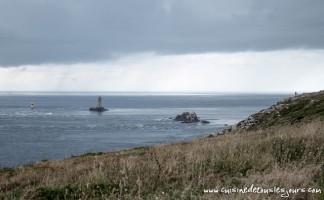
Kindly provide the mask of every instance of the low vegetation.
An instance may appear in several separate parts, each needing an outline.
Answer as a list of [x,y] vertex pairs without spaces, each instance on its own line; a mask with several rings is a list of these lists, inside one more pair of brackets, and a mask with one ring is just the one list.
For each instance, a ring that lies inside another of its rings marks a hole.
[[[209,189],[222,188],[242,188],[251,186],[267,188],[279,187],[289,189],[312,188],[315,193],[290,191],[288,199],[324,199],[324,125],[321,117],[305,116],[297,122],[287,124],[286,122],[251,130],[236,130],[229,134],[207,137],[188,142],[131,149],[118,152],[90,154],[58,161],[45,161],[27,166],[21,166],[14,169],[7,168],[0,170],[0,199],[282,199],[283,194],[271,193],[267,194],[249,193],[244,194],[236,193],[227,194],[223,193],[208,193]],[[323,102],[315,103],[317,111],[311,112],[322,116]],[[294,118],[301,113],[292,106],[292,110],[286,114]],[[304,116],[310,113],[303,113]]]
[[249,127],[248,125],[248,130],[264,129],[276,125],[289,125],[301,122],[311,122],[317,119],[324,119],[324,91],[319,92],[303,94],[298,96],[288,98],[274,105],[269,108],[255,114],[250,117],[253,122]]

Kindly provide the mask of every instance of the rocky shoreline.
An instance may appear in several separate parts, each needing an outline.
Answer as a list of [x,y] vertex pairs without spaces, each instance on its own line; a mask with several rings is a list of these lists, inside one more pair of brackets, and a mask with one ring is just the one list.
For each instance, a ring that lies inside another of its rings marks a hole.
[[254,130],[277,124],[283,124],[287,125],[292,124],[299,122],[303,120],[311,119],[318,116],[322,111],[321,107],[324,99],[324,90],[316,93],[306,93],[290,97],[282,101],[277,102],[276,104],[269,107],[249,116],[249,117],[233,125],[226,128],[216,134],[222,134],[229,133],[235,130],[241,130],[245,131],[250,130]]

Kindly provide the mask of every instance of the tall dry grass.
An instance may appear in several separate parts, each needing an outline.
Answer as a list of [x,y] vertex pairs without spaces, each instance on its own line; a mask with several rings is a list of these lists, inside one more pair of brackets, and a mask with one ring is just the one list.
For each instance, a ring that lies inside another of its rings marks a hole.
[[[212,189],[216,187],[241,187],[253,185],[265,187],[276,187],[295,188],[308,187],[319,188],[324,192],[324,124],[319,121],[305,124],[297,124],[293,126],[274,127],[263,130],[248,132],[243,131],[215,137],[198,139],[194,141],[143,148],[139,148],[112,153],[76,157],[60,161],[47,161],[28,166],[24,166],[13,169],[2,169],[0,173],[0,199],[281,199],[279,194],[210,194],[204,193],[204,189]],[[289,199],[324,199],[324,194],[299,193],[290,195]]]

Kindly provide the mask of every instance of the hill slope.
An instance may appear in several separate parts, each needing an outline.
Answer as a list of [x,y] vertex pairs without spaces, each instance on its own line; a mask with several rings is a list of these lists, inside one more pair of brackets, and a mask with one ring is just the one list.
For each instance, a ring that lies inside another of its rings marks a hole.
[[314,188],[323,193],[312,194],[308,192],[289,193],[289,199],[324,199],[324,125],[322,120],[324,107],[324,93],[320,92],[294,97],[253,115],[248,119],[241,122],[230,131],[234,134],[228,134],[198,139],[191,142],[172,144],[143,148],[137,148],[118,152],[90,154],[59,161],[47,161],[28,166],[23,166],[12,169],[0,169],[0,199],[280,199],[286,192],[265,194],[251,193],[243,194],[235,193],[227,194],[208,193],[208,189],[221,188],[233,188],[256,187],[271,188],[276,187],[287,188]]
[[294,124],[300,122],[310,122],[315,119],[324,119],[324,91],[315,93],[308,93],[292,97],[277,103],[277,104],[270,107],[250,116],[249,118],[238,123],[234,128],[253,130],[270,127],[274,125],[289,125]]

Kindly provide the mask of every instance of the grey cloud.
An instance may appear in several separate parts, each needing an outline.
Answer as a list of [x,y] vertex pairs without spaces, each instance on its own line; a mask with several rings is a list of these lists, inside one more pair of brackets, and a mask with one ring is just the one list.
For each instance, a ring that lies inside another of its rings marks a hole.
[[190,53],[197,53],[215,51],[244,51],[249,50],[260,51],[293,48],[324,48],[324,19],[321,15],[324,11],[324,1],[320,0],[270,0],[204,0],[200,1],[192,0],[120,0],[116,1],[110,0],[71,0],[65,1],[49,0],[45,1],[41,0],[0,0],[0,66],[10,66],[26,64],[53,63],[67,63],[93,61],[108,59],[115,55],[152,51],[165,54]]

